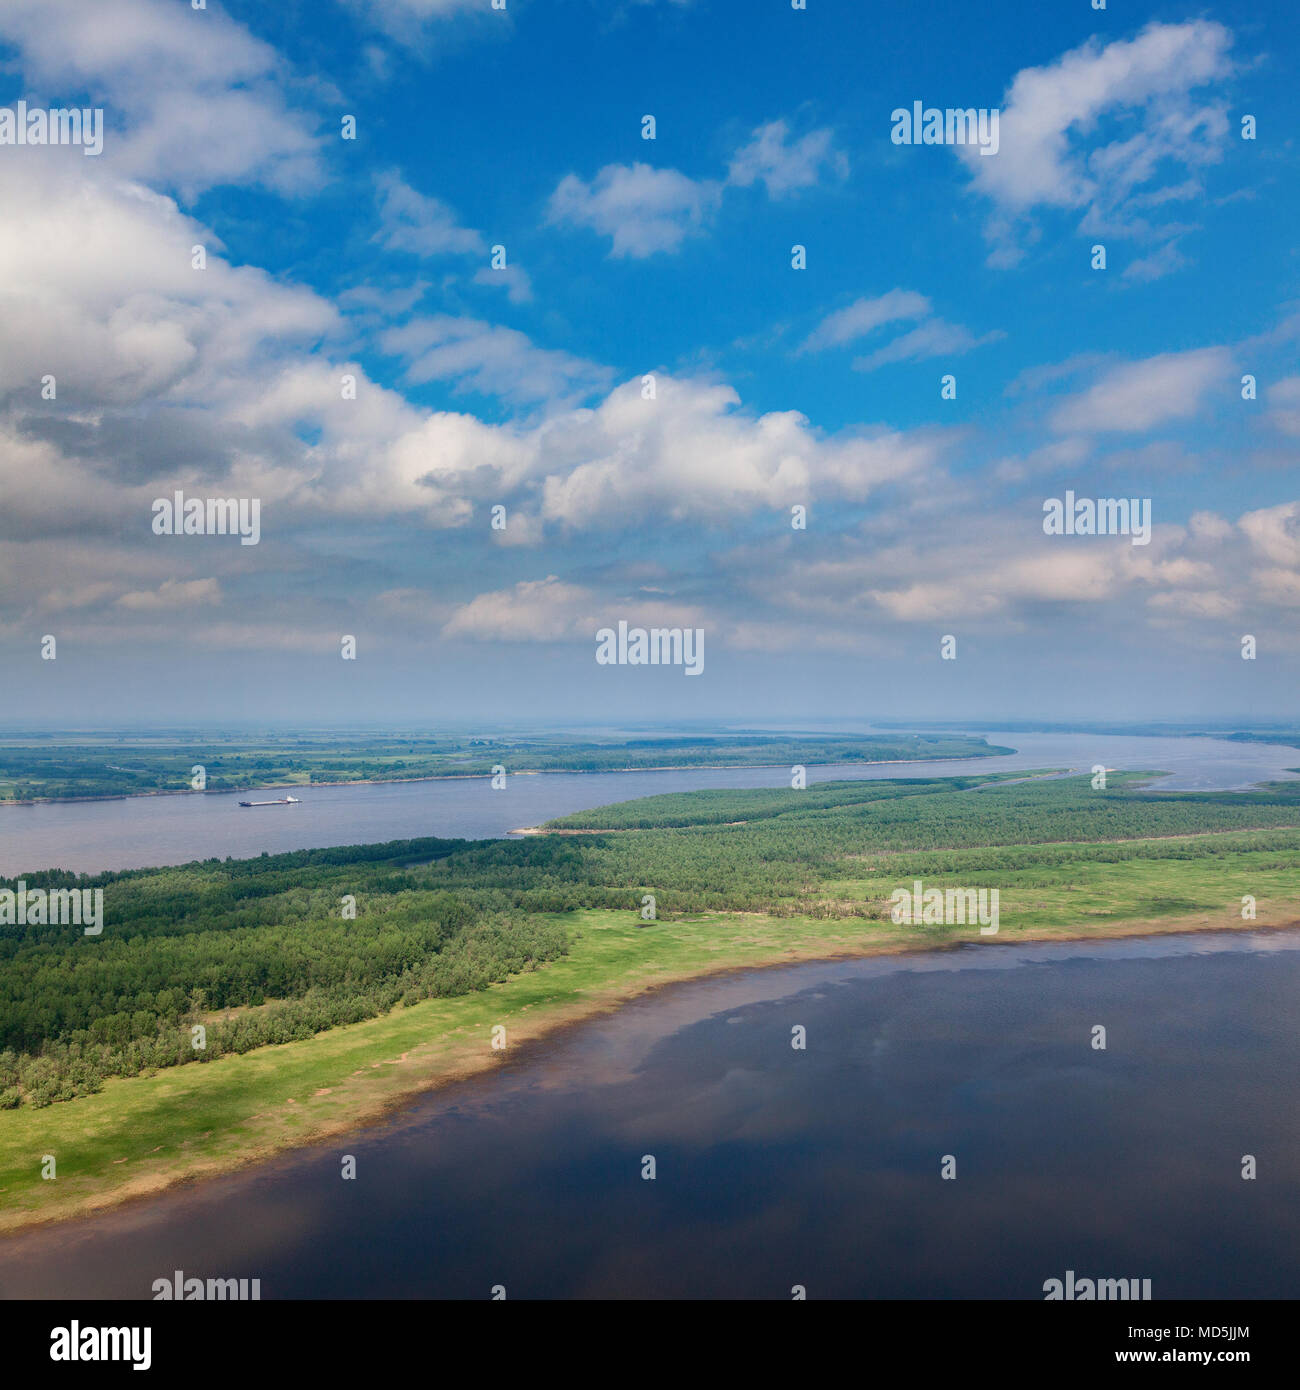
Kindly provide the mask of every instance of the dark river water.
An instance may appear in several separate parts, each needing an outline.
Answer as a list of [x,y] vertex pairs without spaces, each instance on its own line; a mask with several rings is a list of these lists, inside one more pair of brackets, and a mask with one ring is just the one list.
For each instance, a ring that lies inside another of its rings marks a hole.
[[[501,791],[482,778],[292,789],[300,805],[246,809],[238,806],[241,793],[188,794],[47,805],[0,806],[0,876],[53,867],[88,872],[181,863],[212,857],[243,857],[301,849],[419,837],[489,838],[561,815],[649,795],[714,787],[788,787],[789,767],[739,769],[687,769],[662,772],[513,776]],[[987,735],[989,743],[1018,749],[1014,755],[963,761],[808,767],[808,781],[894,778],[1063,767],[1087,771],[1099,763],[1114,769],[1169,771],[1162,789],[1240,789],[1265,780],[1287,780],[1289,767],[1300,766],[1300,748],[1236,743],[1218,739],[1010,733]]]
[[[1299,932],[1278,930],[1055,945],[976,944],[941,953],[754,971],[671,988],[522,1051],[490,1076],[429,1095],[379,1128],[81,1223],[0,1243],[0,1291],[3,1295],[150,1298],[153,1280],[173,1275],[260,1278],[262,1297],[476,1298],[614,1297],[788,1298],[797,1284],[812,1298],[1041,1298],[1048,1278],[1150,1278],[1153,1298],[1293,1298],[1300,1294]],[[341,1155],[355,1155],[357,1179],[341,1180]],[[806,1051],[790,1046],[794,1026],[806,1028]],[[1246,1154],[1256,1157],[1257,1179],[1241,1178]],[[1106,1028],[1106,1050],[1091,1047],[1094,1025]],[[940,1177],[945,1154],[955,1160],[956,1178]],[[642,1178],[646,1155],[655,1158],[655,1179]]]

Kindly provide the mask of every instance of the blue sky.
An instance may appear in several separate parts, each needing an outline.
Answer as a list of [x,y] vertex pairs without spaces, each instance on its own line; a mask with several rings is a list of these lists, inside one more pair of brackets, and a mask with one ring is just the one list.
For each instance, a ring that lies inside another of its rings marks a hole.
[[[105,150],[0,146],[5,219],[0,238],[0,654],[13,670],[0,719],[80,723],[254,719],[998,717],[1260,717],[1294,714],[1300,581],[1296,17],[1290,4],[913,6],[586,0],[357,0],[193,8],[187,0],[4,0],[0,105],[103,107]],[[594,665],[596,628],[619,621],[705,630],[706,674]],[[150,503],[180,488],[190,495],[260,499],[262,539],[153,534]],[[1043,503],[1065,494],[1150,499],[1152,538],[1044,536]],[[913,104],[999,111],[998,152],[891,143],[891,112]],[[340,635],[357,636],[357,662],[340,661]]]

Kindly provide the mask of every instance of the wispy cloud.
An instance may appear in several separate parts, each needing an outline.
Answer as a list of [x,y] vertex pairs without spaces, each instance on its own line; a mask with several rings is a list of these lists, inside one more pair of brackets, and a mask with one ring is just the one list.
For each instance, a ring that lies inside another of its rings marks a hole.
[[674,169],[658,169],[643,163],[604,166],[590,183],[571,173],[560,182],[548,203],[550,222],[588,228],[612,239],[611,256],[642,259],[658,252],[676,252],[686,238],[703,230],[718,204],[722,185],[706,180],[694,180]]
[[729,166],[728,181],[736,186],[747,187],[761,181],[770,197],[781,198],[795,191],[816,185],[825,169],[840,178],[848,177],[848,158],[833,146],[833,131],[826,128],[814,130],[795,140],[790,139],[790,130],[785,120],[777,119],[757,127],[748,143],[737,152]]
[[[987,230],[992,243],[991,262],[1006,265],[1020,259],[1028,217],[1043,207],[1082,212],[1081,230],[1094,234],[1160,236],[1143,215],[1161,200],[1187,199],[1200,193],[1199,181],[1187,174],[1222,158],[1227,136],[1226,102],[1221,94],[1194,95],[1231,74],[1231,34],[1224,26],[1206,19],[1177,24],[1151,23],[1137,37],[1109,42],[1094,38],[1050,64],[1018,72],[1001,101],[999,154],[982,160],[973,146],[953,146],[972,176],[972,187],[995,205]],[[1179,170],[1176,179],[1135,194],[1172,168]]]
[[422,257],[486,254],[486,245],[480,233],[460,225],[455,212],[440,200],[417,192],[394,170],[377,175],[375,179],[382,226],[374,238],[387,249],[408,252]]
[[1090,433],[1112,431],[1140,432],[1171,422],[1190,419],[1201,410],[1204,400],[1217,387],[1226,394],[1231,387],[1232,353],[1224,347],[1212,347],[1185,352],[1160,354],[1144,360],[1117,365],[1103,372],[1086,390],[1064,399],[1051,414],[1051,426],[1059,432]]
[[455,382],[458,387],[520,403],[568,404],[609,386],[613,375],[608,369],[563,351],[539,348],[521,331],[473,319],[439,315],[419,318],[380,333],[378,342],[384,351],[406,359],[406,379],[414,384],[440,380]]
[[916,321],[917,326],[869,353],[854,359],[853,368],[859,371],[871,371],[890,363],[961,354],[1006,336],[999,329],[980,336],[959,325],[950,323],[934,315],[929,298],[913,291],[895,289],[875,298],[861,298],[825,317],[797,350],[801,354],[846,346],[870,335],[886,325]]
[[818,183],[825,169],[842,178],[849,172],[846,156],[834,147],[832,130],[818,128],[792,141],[787,121],[777,119],[756,127],[747,143],[734,156],[724,179],[694,179],[673,168],[657,168],[645,163],[607,165],[589,182],[571,173],[560,182],[548,202],[549,222],[588,228],[611,238],[612,257],[644,258],[660,252],[677,252],[687,239],[705,230],[718,210],[726,187],[747,187],[761,183],[770,198],[779,199]]
[[865,336],[881,325],[897,321],[915,320],[927,317],[932,312],[929,298],[915,292],[895,289],[874,298],[859,298],[851,304],[826,316],[800,347],[800,352],[808,352],[845,345]]
[[871,353],[854,359],[852,365],[854,370],[868,372],[888,364],[959,355],[1000,340],[1006,335],[999,329],[977,336],[964,327],[938,318],[932,318]]
[[534,297],[531,281],[526,271],[514,264],[507,264],[500,267],[486,266],[477,271],[474,277],[474,283],[505,290],[507,297],[512,304],[530,303]]

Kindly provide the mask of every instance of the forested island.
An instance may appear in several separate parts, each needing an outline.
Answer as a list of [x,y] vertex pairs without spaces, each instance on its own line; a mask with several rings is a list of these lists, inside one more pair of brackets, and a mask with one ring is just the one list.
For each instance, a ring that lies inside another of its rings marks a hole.
[[675,768],[922,761],[990,757],[1015,750],[988,744],[982,736],[902,733],[879,736],[832,734],[779,735],[741,731],[714,735],[672,735],[649,731],[644,737],[575,737],[555,732],[449,736],[428,734],[347,736],[330,734],[188,736],[131,734],[0,736],[0,804],[170,793],[197,793],[263,788],[491,775],[498,766],[512,772],[612,772]]
[[[653,797],[564,818],[523,839],[474,842],[426,839],[95,875],[30,873],[24,888],[102,888],[105,928],[94,938],[73,927],[0,923],[0,1226],[41,1220],[350,1127],[416,1090],[493,1064],[492,1028],[504,1027],[511,1046],[664,982],[729,967],[980,941],[971,926],[899,925],[890,916],[890,893],[913,882],[1000,890],[1000,941],[1296,922],[1300,917],[1300,783],[1278,783],[1246,793],[1162,793],[1148,788],[1150,774],[1114,774],[1100,791],[1085,777],[972,774],[960,777],[820,784],[801,790],[717,790]],[[43,1183],[33,1155],[57,1154],[60,1181]]]

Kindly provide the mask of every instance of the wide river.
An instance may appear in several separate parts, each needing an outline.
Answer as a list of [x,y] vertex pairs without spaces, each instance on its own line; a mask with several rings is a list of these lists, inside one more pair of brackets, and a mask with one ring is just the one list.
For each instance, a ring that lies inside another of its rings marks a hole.
[[[262,1298],[347,1298],[517,1298],[648,1297],[788,1299],[802,1285],[810,1298],[1040,1298],[1049,1278],[1150,1279],[1152,1298],[1294,1298],[1300,1295],[1300,1130],[1296,1062],[1300,1052],[1300,931],[1259,931],[1048,945],[975,944],[941,952],[754,971],[674,986],[521,1051],[488,1076],[429,1094],[379,1127],[74,1224],[0,1241],[0,1296],[151,1298],[153,1281],[174,1276],[259,1278]],[[354,1156],[356,1178],[341,1178],[343,1155]],[[806,1049],[791,1047],[794,1027],[806,1029]],[[1252,1155],[1258,1176],[1243,1179],[1244,1156]],[[1095,1026],[1105,1027],[1105,1050],[1092,1046]]]
[[[53,867],[88,872],[181,863],[213,857],[249,857],[262,853],[420,837],[489,838],[560,815],[649,795],[716,787],[770,787],[789,785],[788,766],[734,769],[687,769],[657,772],[512,776],[503,790],[493,790],[487,777],[292,789],[301,805],[246,809],[237,805],[242,793],[198,793],[59,804],[0,806],[0,876]],[[1269,744],[1251,745],[1210,738],[1140,737],[1081,734],[992,733],[988,743],[1018,749],[1014,755],[960,761],[808,767],[808,782],[953,775],[1049,767],[1161,770],[1173,774],[1158,785],[1165,789],[1235,789],[1294,776],[1286,770],[1300,765],[1300,748]]]

